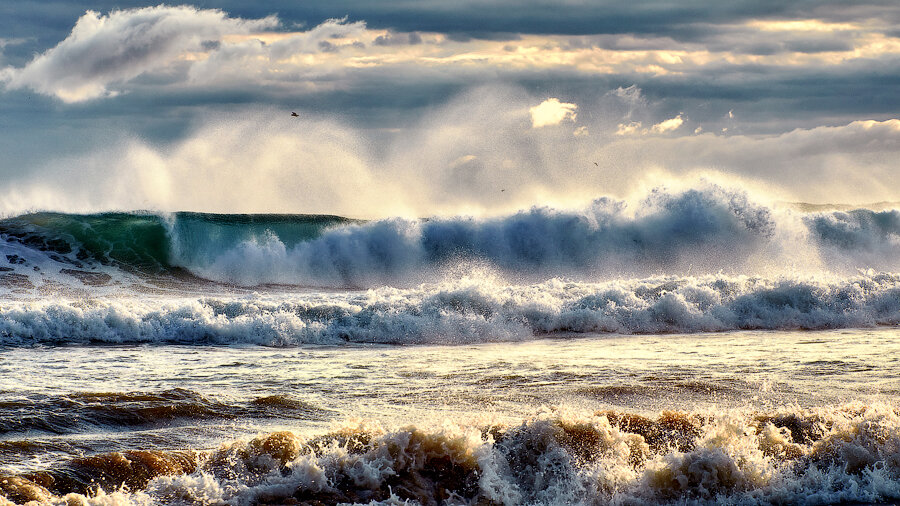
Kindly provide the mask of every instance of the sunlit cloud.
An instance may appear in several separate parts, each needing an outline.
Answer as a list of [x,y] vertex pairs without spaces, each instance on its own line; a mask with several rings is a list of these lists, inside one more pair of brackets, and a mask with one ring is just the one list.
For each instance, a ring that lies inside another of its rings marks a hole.
[[655,133],[664,133],[671,132],[679,128],[684,122],[680,114],[673,118],[668,119],[656,124],[650,130]]
[[578,107],[575,103],[562,103],[558,98],[549,98],[540,104],[529,109],[531,115],[533,128],[557,125],[565,121],[575,122],[577,117],[576,111]]
[[[69,36],[21,68],[8,67],[0,72],[0,79],[10,89],[26,88],[73,103],[140,90],[168,89],[176,91],[211,86],[223,89],[275,89],[285,93],[309,93],[366,85],[371,76],[403,75],[427,81],[459,75],[492,77],[527,72],[548,74],[562,70],[587,75],[705,76],[749,67],[804,70],[837,66],[856,61],[867,66],[882,58],[900,59],[900,37],[876,22],[832,23],[818,20],[750,21],[741,24],[725,25],[702,41],[681,42],[651,35],[627,35],[628,42],[611,43],[606,35],[584,36],[520,34],[513,40],[456,39],[440,32],[403,32],[369,28],[364,21],[329,20],[304,31],[283,32],[277,18],[245,19],[231,17],[220,10],[160,6],[116,11],[104,15],[91,11],[81,16]],[[569,118],[568,113],[557,108],[556,117]]]
[[628,135],[639,134],[647,131],[644,129],[642,129],[642,123],[638,121],[633,122],[618,124],[616,134],[621,136]]
[[206,42],[219,40],[223,34],[248,32],[276,26],[278,21],[273,17],[256,20],[232,19],[220,10],[199,10],[189,6],[171,7],[162,6],[116,11],[105,16],[89,10],[77,21],[70,35],[56,46],[44,52],[23,68],[6,72],[7,87],[14,88],[28,87],[43,94],[55,96],[66,102],[78,102],[104,96],[114,96],[116,92],[108,88],[111,83],[128,81],[144,73],[165,67],[189,51],[201,51]]
[[667,119],[653,125],[649,128],[643,128],[641,121],[634,121],[626,123],[622,123],[618,124],[615,134],[621,136],[635,135],[664,134],[673,132],[682,126],[684,122],[681,113],[675,117]]
[[829,32],[856,30],[860,30],[865,28],[862,24],[854,23],[843,23],[827,22],[816,19],[808,19],[804,20],[754,20],[747,23],[747,26],[760,30],[766,31],[791,32]]

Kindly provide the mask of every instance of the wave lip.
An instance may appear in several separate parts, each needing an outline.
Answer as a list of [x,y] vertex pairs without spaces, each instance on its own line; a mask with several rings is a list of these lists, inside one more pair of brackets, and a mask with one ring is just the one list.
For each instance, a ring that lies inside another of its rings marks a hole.
[[[229,250],[244,242],[271,235],[290,246],[313,238],[329,227],[357,222],[343,217],[324,215],[223,215],[184,212],[165,215],[138,212],[130,213],[117,212],[82,215],[42,212],[0,220],[0,264],[4,256],[9,267],[0,266],[0,272],[17,272],[5,276],[33,276],[33,272],[48,271],[69,275],[89,286],[105,285],[111,281],[110,272],[118,280],[111,268],[145,277],[184,278],[185,271],[181,264],[191,264],[223,250]],[[64,275],[53,280],[67,279]]]

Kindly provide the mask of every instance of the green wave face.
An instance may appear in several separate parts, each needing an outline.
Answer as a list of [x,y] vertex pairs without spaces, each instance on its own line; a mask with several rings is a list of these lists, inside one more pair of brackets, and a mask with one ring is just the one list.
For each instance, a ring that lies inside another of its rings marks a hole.
[[274,236],[287,248],[291,248],[302,242],[317,238],[326,230],[331,227],[355,222],[354,220],[332,215],[237,214],[182,213],[175,214],[174,220],[167,224],[172,246],[168,265],[175,264],[182,266],[203,265],[224,252],[230,250],[247,241],[264,241],[269,236]]
[[317,237],[327,227],[353,222],[348,219],[336,216],[310,215],[229,215],[181,212],[166,217],[148,213],[103,213],[83,215],[48,212],[41,212],[0,220],[0,238],[73,262],[111,264],[128,270],[151,274],[164,273],[179,265],[196,261],[230,248],[244,241],[257,240],[273,233],[288,246]]
[[164,271],[168,267],[171,248],[167,228],[161,217],[147,214],[109,213],[83,215],[43,212],[6,219],[0,222],[0,236],[5,236],[7,241],[20,243],[31,248],[74,260],[107,264],[113,263],[131,269],[153,273]]

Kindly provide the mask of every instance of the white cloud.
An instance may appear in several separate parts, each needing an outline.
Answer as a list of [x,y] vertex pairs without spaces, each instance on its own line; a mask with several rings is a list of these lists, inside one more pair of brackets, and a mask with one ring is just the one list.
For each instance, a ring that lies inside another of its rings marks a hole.
[[293,87],[305,81],[314,81],[318,78],[333,75],[350,61],[337,51],[345,49],[360,51],[374,34],[367,31],[365,22],[348,23],[344,20],[331,19],[305,32],[256,34],[240,37],[229,37],[226,43],[193,62],[189,71],[189,82],[194,85],[249,83],[251,86],[270,85],[281,83]]
[[[647,135],[652,133],[661,134],[673,132],[679,128],[684,122],[681,113],[678,116],[668,119],[656,124],[649,128],[642,128],[642,124],[639,120],[626,123],[622,123],[617,126],[616,134],[620,136],[639,135]],[[626,118],[631,116],[630,111]],[[695,133],[699,133],[699,130],[695,130]]]
[[562,103],[558,98],[549,98],[540,104],[529,109],[531,115],[533,128],[557,125],[565,121],[575,122],[577,116],[576,111],[578,107],[575,103]]
[[634,104],[639,104],[643,101],[642,94],[642,90],[634,84],[627,87],[620,87],[609,93],[612,95],[616,96],[625,101]]
[[77,102],[115,94],[109,85],[128,81],[146,72],[164,67],[194,51],[202,50],[205,42],[219,40],[226,34],[244,34],[276,26],[278,21],[273,17],[256,20],[229,18],[224,12],[217,10],[202,10],[187,6],[173,7],[161,6],[115,11],[105,16],[93,11],[87,11],[77,22],[69,36],[57,45],[37,57],[23,68],[6,73],[7,86],[11,88],[27,87],[41,93],[57,97],[66,102]]
[[0,37],[0,50],[8,46],[17,45],[26,42],[26,39],[22,38],[6,38]]
[[678,129],[684,122],[681,113],[677,116],[663,121],[652,126],[651,131],[655,133],[664,133],[671,132]]
[[[6,47],[13,46],[25,43],[28,40],[24,38],[6,38],[0,37],[0,64],[2,64],[5,58],[4,51]],[[12,79],[13,73],[13,68],[11,67],[4,68],[0,67],[0,83],[4,83]]]
[[638,121],[627,123],[619,124],[616,131],[616,134],[621,136],[639,134],[647,132],[646,129],[642,129],[642,123]]

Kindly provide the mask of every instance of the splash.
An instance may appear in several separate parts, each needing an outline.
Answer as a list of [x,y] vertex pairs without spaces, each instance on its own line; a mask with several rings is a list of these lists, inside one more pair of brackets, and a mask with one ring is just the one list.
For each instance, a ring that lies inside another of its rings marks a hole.
[[[181,501],[207,503],[437,504],[441,503],[530,504],[666,503],[727,504],[782,504],[815,499],[815,503],[878,502],[900,499],[900,414],[888,405],[859,403],[813,410],[785,409],[763,413],[741,410],[718,414],[666,412],[653,416],[604,411],[580,416],[549,411],[518,425],[459,426],[446,424],[439,430],[413,426],[389,429],[365,423],[350,424],[334,432],[306,439],[289,432],[278,432],[227,444],[211,452],[125,452],[78,459],[56,470],[4,478],[0,492],[12,501],[76,501],[89,504],[118,501],[122,504]],[[82,481],[52,480],[76,469]],[[85,479],[90,479],[92,490],[84,490]]]
[[360,292],[260,292],[239,296],[109,298],[2,302],[0,324],[0,345],[19,346],[109,343],[147,343],[197,345],[220,344],[256,344],[270,346],[369,343],[397,344],[511,341],[564,333],[623,333],[630,334],[689,333],[755,329],[812,329],[863,328],[900,323],[900,275],[872,273],[830,280],[794,278],[772,279],[742,276],[665,277],[598,283],[586,283],[555,280],[529,285],[507,285],[476,274],[471,279],[407,289],[384,288]]

